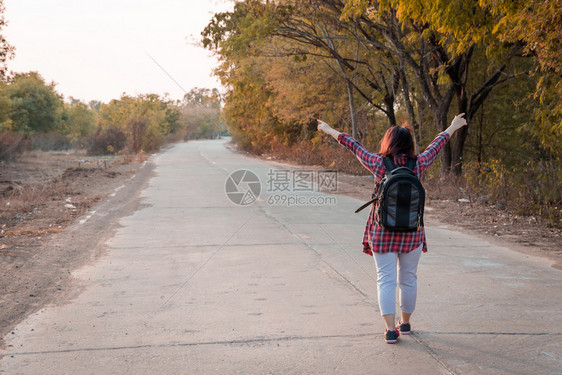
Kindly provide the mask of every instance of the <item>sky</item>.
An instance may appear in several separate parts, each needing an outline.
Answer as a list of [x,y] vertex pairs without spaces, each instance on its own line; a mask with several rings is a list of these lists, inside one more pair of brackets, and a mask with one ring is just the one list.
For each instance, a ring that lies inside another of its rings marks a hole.
[[[220,84],[211,74],[217,63],[211,53],[192,44],[193,39],[200,40],[200,33],[215,13],[232,9],[232,2],[228,0],[15,0],[4,0],[5,16],[8,24],[4,31],[5,38],[15,49],[15,58],[8,62],[8,69],[12,72],[38,71],[47,82],[55,82],[57,91],[67,99],[71,97],[85,101],[96,100],[108,102],[112,99],[119,99],[123,93],[133,96],[146,93],[167,94],[173,99],[181,99],[186,91],[195,87],[206,88],[220,88]],[[156,63],[177,81],[182,88],[166,75]]]

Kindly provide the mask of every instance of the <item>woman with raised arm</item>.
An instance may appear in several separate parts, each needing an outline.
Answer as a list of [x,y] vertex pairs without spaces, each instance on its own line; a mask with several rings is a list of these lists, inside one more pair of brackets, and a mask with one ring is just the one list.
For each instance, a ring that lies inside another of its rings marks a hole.
[[[373,213],[378,211],[378,202],[372,205],[363,238],[363,252],[374,256],[377,272],[377,286],[379,307],[386,326],[384,338],[387,343],[396,343],[400,334],[410,335],[410,319],[415,308],[417,292],[417,268],[420,254],[427,251],[425,231],[422,223],[416,232],[399,232],[387,230],[377,219]],[[403,126],[393,126],[387,130],[380,144],[379,154],[370,153],[358,142],[346,133],[342,133],[332,128],[325,122],[318,120],[318,130],[330,135],[345,147],[352,151],[365,168],[373,173],[376,187],[385,176],[387,172],[383,158],[390,157],[398,167],[406,165],[408,158],[417,160],[413,171],[419,179],[436,158],[439,152],[448,141],[454,132],[467,124],[463,114],[456,115],[449,127],[443,132],[439,133],[423,153],[416,155],[411,132]],[[395,292],[397,281],[400,291],[400,303],[401,315],[397,325],[395,325]]]

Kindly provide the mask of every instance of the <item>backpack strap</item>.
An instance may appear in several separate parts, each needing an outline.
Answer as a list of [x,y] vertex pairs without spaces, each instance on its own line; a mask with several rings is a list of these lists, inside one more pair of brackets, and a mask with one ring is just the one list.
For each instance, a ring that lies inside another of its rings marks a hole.
[[377,198],[374,198],[370,200],[357,209],[356,209],[355,213],[357,213],[361,211],[376,201]]
[[[383,157],[383,162],[385,166],[386,170],[386,174],[389,175],[393,170],[397,168],[397,167],[392,158],[390,157]],[[356,210],[355,213],[357,213],[361,211],[373,203],[377,200],[377,197],[373,197],[372,199],[365,203]],[[413,171],[415,167],[417,160],[418,159],[409,158],[406,166]]]
[[386,173],[387,175],[391,173],[391,171],[392,171],[397,168],[397,167],[392,158],[388,157],[384,157],[383,160],[384,164],[386,168]]
[[408,158],[406,166],[409,169],[413,171],[415,167],[417,162],[417,158]]
[[[392,170],[396,169],[397,167],[393,161],[392,158],[388,157],[383,157],[383,162],[385,166],[386,170],[386,174],[388,175],[390,174]],[[378,198],[378,197],[373,196],[372,199],[365,203],[356,210],[355,213],[357,213],[361,211],[367,207],[375,202]]]

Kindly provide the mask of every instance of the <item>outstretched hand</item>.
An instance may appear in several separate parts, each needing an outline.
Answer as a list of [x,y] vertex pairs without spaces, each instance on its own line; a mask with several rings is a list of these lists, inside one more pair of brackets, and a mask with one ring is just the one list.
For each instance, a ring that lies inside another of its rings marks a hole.
[[327,123],[319,119],[318,120],[318,130],[323,132],[327,133],[327,130],[332,129]]
[[337,140],[340,133],[340,132],[332,128],[325,122],[319,119],[318,120],[318,127],[317,125],[318,130],[330,135],[336,139]]
[[467,121],[463,116],[466,114],[462,113],[457,115],[456,115],[452,121],[450,126],[447,128],[446,132],[450,135],[451,135],[459,129],[467,125]]

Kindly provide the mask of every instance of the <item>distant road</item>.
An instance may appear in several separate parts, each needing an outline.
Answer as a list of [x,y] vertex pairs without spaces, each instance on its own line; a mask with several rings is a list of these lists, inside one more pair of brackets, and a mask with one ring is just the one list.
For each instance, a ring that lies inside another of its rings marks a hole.
[[[75,272],[77,297],[60,305],[47,307],[27,319],[6,337],[0,374],[459,374],[560,374],[562,367],[562,336],[560,326],[562,271],[551,268],[547,260],[511,251],[444,226],[427,228],[430,252],[421,256],[418,304],[413,320],[414,335],[402,338],[396,346],[383,343],[384,328],[377,306],[375,266],[372,258],[360,252],[366,212],[356,216],[352,211],[362,202],[341,195],[331,196],[315,192],[318,183],[333,184],[333,176],[318,170],[295,173],[275,164],[231,152],[221,140],[180,143],[153,158],[154,173],[145,190],[140,193],[138,210],[131,214],[124,213],[115,235],[107,241],[105,255],[89,266]],[[237,170],[250,171],[232,179],[244,205],[235,205],[236,190],[224,191],[228,175]]]

